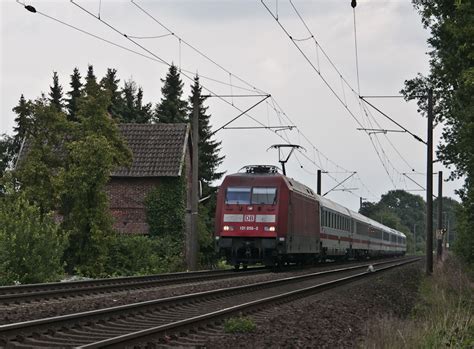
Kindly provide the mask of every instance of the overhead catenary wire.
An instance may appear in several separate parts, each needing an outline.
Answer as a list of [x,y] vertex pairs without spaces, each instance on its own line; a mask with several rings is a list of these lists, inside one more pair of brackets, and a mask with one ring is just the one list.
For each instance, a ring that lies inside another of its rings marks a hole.
[[[162,64],[171,65],[163,59],[141,45],[134,40],[107,23],[109,27],[133,43],[149,53],[151,56],[139,52],[118,44],[110,40],[105,39],[80,28],[38,11],[42,15],[47,18],[85,34],[132,53]],[[273,106],[275,111],[278,115],[282,115],[289,119],[287,114],[282,109],[278,112],[277,102]],[[331,160],[318,150],[317,149],[319,159],[321,155],[339,168],[342,168]],[[246,82],[247,86],[251,87],[251,92],[259,91],[263,91]],[[256,122],[264,127],[267,126],[255,119],[251,115],[247,114],[246,115]],[[308,138],[303,133],[301,134],[316,150],[316,148]],[[284,137],[275,131],[272,131],[281,138],[288,141],[288,137]],[[204,86],[202,88],[210,93],[215,94],[213,91]],[[90,15],[96,18],[105,24],[105,21],[90,13]],[[193,79],[193,77],[187,76],[187,73],[182,75],[189,79]],[[206,76],[207,79],[214,81],[222,82]],[[243,87],[232,84],[232,87],[243,88]],[[230,104],[229,101],[222,99],[225,103]],[[242,112],[240,108],[233,106],[236,109]],[[314,165],[318,167],[315,161],[313,160]],[[272,102],[276,102],[272,96]],[[21,4],[26,7],[26,5],[18,1]],[[238,78],[239,82],[242,79]],[[79,5],[74,3],[77,7]]]
[[[165,25],[142,6],[141,6],[134,0],[130,1],[145,14],[149,17],[159,25],[173,35],[180,39],[182,43],[186,45],[192,49],[197,53],[209,61],[214,64],[229,75],[231,80],[232,75],[249,86],[251,86],[256,90],[263,91],[257,88],[245,80],[237,76],[211,58],[203,52],[179,36],[172,30],[167,26]],[[303,134],[302,135],[314,148],[314,144]],[[294,39],[297,40],[308,40],[313,38],[312,36],[304,39]],[[274,109],[278,116],[280,113],[276,110],[274,105]],[[271,98],[273,103],[275,101],[273,95]],[[287,118],[290,123],[295,124],[288,118]],[[284,112],[283,115],[287,116]],[[230,85],[233,86],[232,82]],[[287,140],[287,138],[283,137]]]
[[[322,75],[319,69],[317,69],[305,53],[292,38],[292,36],[284,26],[274,15],[263,0],[261,2],[280,27],[289,38],[305,59],[318,74],[331,91],[339,101],[346,109],[356,122],[360,125],[361,123],[355,116],[355,115],[347,106],[344,90],[344,86],[342,86],[343,98],[339,96]],[[343,81],[356,97],[360,99],[360,87],[359,76],[358,81],[359,92],[356,92],[354,89],[343,76],[342,74],[328,55],[317,41],[313,33],[294,4],[292,0],[289,0],[290,4],[308,32],[313,37],[317,49],[320,48],[326,58],[338,74],[341,80],[341,85]],[[387,167],[386,162],[390,164],[394,168],[395,172],[400,173],[390,161],[384,150],[382,145],[375,135],[375,143],[370,134],[368,134],[371,143],[392,184],[396,187],[392,177]],[[357,51],[357,42],[355,22],[355,11],[354,13],[355,46]],[[358,56],[356,52],[356,68],[358,72]],[[401,126],[398,122],[397,126]],[[367,118],[369,120],[368,115]]]
[[[280,27],[288,37],[294,45],[313,69],[320,77],[324,83],[347,111],[354,120],[359,126],[363,127],[360,121],[355,115],[347,106],[342,99],[337,93],[327,80],[316,67],[306,54],[300,47],[297,42],[293,40],[291,35],[278,19],[271,11],[263,0],[261,2]],[[309,29],[306,25],[306,23],[302,20],[311,35],[313,35]],[[290,0],[290,4],[295,8],[291,0]],[[301,20],[302,19],[298,12],[297,13]],[[342,74],[339,75],[342,77]]]
[[[243,82],[249,86],[252,86],[254,89],[262,91],[263,90],[258,89],[253,85],[241,78],[232,73],[227,69],[204,53],[179,36],[172,30],[167,26],[165,25],[142,6],[139,5],[135,0],[131,0],[132,4],[138,8],[145,14],[159,25],[170,33],[178,38],[181,42],[189,47],[203,57],[218,67],[225,72],[229,74],[230,81],[232,76],[236,77],[239,80]],[[314,145],[303,133],[303,136],[309,144],[311,144],[314,148]],[[303,39],[294,39],[297,40],[304,40],[315,39],[312,35],[310,37]],[[290,123],[294,125],[293,121],[287,118]],[[288,141],[290,140],[286,137],[282,137]],[[279,115],[278,111],[275,108],[275,112]],[[271,99],[274,101],[274,97],[272,95]],[[231,81],[231,87],[233,85]],[[287,114],[283,113],[285,116]]]

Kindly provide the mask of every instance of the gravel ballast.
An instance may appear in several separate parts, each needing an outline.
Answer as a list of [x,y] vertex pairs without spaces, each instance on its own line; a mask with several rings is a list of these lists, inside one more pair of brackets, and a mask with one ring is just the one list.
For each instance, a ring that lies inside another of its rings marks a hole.
[[416,302],[419,283],[421,279],[421,263],[415,263],[398,269],[389,271],[372,277],[293,302],[268,309],[262,312],[248,316],[256,323],[256,329],[253,333],[235,334],[225,334],[223,328],[219,328],[218,334],[202,342],[202,347],[210,348],[351,348],[359,346],[365,334],[368,321],[384,314],[393,314],[400,317],[407,316]]
[[[332,263],[318,267],[312,268],[297,271],[293,270],[277,273],[266,273],[254,275],[246,275],[242,273],[237,277],[212,281],[197,282],[188,284],[179,284],[127,291],[93,294],[77,297],[50,299],[17,304],[0,304],[0,325],[67,314],[99,309],[150,300],[228,287],[244,285],[264,281],[277,279],[301,274],[345,267],[341,265],[332,265]],[[369,262],[359,262],[352,265],[365,264]]]

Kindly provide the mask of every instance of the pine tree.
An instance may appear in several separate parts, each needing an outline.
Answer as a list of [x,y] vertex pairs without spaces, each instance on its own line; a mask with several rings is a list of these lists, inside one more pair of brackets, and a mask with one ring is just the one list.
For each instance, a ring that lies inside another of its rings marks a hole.
[[152,117],[152,107],[151,103],[146,103],[148,104],[143,105],[143,91],[141,87],[139,87],[135,99],[135,108],[137,111],[136,123],[148,123],[151,121]]
[[121,111],[121,121],[127,123],[131,123],[135,121],[136,110],[135,109],[135,102],[134,104],[135,99],[136,85],[134,81],[130,80],[125,82],[122,91],[122,103],[123,105]]
[[84,90],[87,96],[96,96],[99,92],[99,85],[98,85],[96,77],[93,70],[93,66],[89,64],[88,69],[88,71],[85,79],[86,81],[84,86]]
[[160,104],[156,107],[155,116],[156,121],[164,123],[180,123],[187,122],[186,118],[187,110],[187,102],[181,99],[183,92],[183,85],[177,67],[173,65],[171,65],[167,74],[166,79],[160,79],[164,84],[161,90],[162,94],[162,98]]
[[32,125],[32,102],[29,100],[27,101],[22,93],[18,105],[12,109],[17,115],[14,121],[16,125],[14,129],[13,148],[12,151],[15,157],[18,155],[23,140],[29,131]]
[[189,120],[191,120],[193,115],[193,104],[194,98],[198,98],[199,118],[199,166],[198,170],[199,174],[199,178],[204,184],[204,194],[209,194],[211,182],[221,178],[224,172],[216,172],[217,168],[223,162],[224,157],[219,155],[221,143],[212,139],[210,120],[210,116],[207,112],[208,108],[203,105],[207,98],[202,96],[202,88],[200,85],[198,75],[194,79],[194,84],[192,87],[191,95],[189,98],[189,103],[190,107],[188,108],[189,116]]
[[67,92],[68,97],[66,107],[68,111],[68,119],[72,121],[78,121],[76,116],[78,108],[77,101],[81,94],[82,85],[81,78],[78,68],[74,68],[73,74],[69,77],[71,77],[70,87],[71,85],[71,91]]
[[109,92],[110,96],[110,104],[107,109],[107,110],[112,117],[119,120],[122,106],[121,92],[119,91],[119,87],[118,85],[120,81],[116,76],[117,71],[114,69],[108,68],[105,76],[101,80],[100,86],[105,90]]
[[62,88],[59,84],[57,72],[53,72],[53,86],[50,86],[49,100],[51,105],[55,107],[57,111],[61,111],[63,107],[63,95]]

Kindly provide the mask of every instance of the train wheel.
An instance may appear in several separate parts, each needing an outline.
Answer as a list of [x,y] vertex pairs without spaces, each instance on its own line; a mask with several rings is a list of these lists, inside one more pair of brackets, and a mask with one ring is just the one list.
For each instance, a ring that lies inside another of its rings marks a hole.
[[243,264],[242,266],[243,270],[247,270],[248,266],[247,264]]
[[234,265],[234,269],[235,271],[239,270],[240,266],[240,264],[238,263]]

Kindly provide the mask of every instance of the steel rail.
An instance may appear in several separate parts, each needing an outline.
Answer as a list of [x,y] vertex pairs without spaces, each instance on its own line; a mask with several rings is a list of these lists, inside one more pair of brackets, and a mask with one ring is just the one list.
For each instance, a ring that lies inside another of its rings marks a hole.
[[373,263],[342,268],[324,271],[257,283],[247,285],[201,292],[154,300],[108,308],[42,319],[28,321],[12,324],[0,326],[0,337],[6,343],[15,338],[20,334],[24,339],[33,333],[40,333],[47,330],[50,331],[55,327],[66,328],[80,324],[93,324],[100,320],[103,324],[104,319],[116,318],[125,316],[124,313],[129,313],[130,316],[135,315],[141,311],[151,311],[152,308],[167,309],[171,307],[177,307],[184,304],[197,303],[218,297],[225,297],[230,295],[243,294],[253,292],[304,280],[327,275],[367,268],[369,265],[378,266],[396,262],[392,260],[377,263]]
[[208,270],[193,272],[184,272],[159,274],[144,276],[137,276],[76,281],[34,284],[30,284],[17,286],[6,286],[0,287],[0,304],[7,303],[30,301],[36,299],[55,298],[70,296],[74,294],[80,296],[99,291],[105,293],[114,291],[147,288],[165,285],[225,278],[230,277],[255,274],[267,271],[265,267],[255,267],[239,271],[231,270]]
[[421,258],[415,258],[407,261],[404,261],[371,271],[367,271],[311,286],[245,303],[216,311],[189,318],[171,323],[147,329],[88,344],[76,347],[82,349],[122,347],[123,345],[141,342],[149,338],[155,338],[161,335],[169,334],[173,332],[177,332],[190,326],[195,327],[200,323],[214,321],[226,317],[231,314],[248,312],[279,301],[290,300],[296,297],[300,298],[306,295],[318,293],[339,286],[362,279],[362,278],[421,260]]

